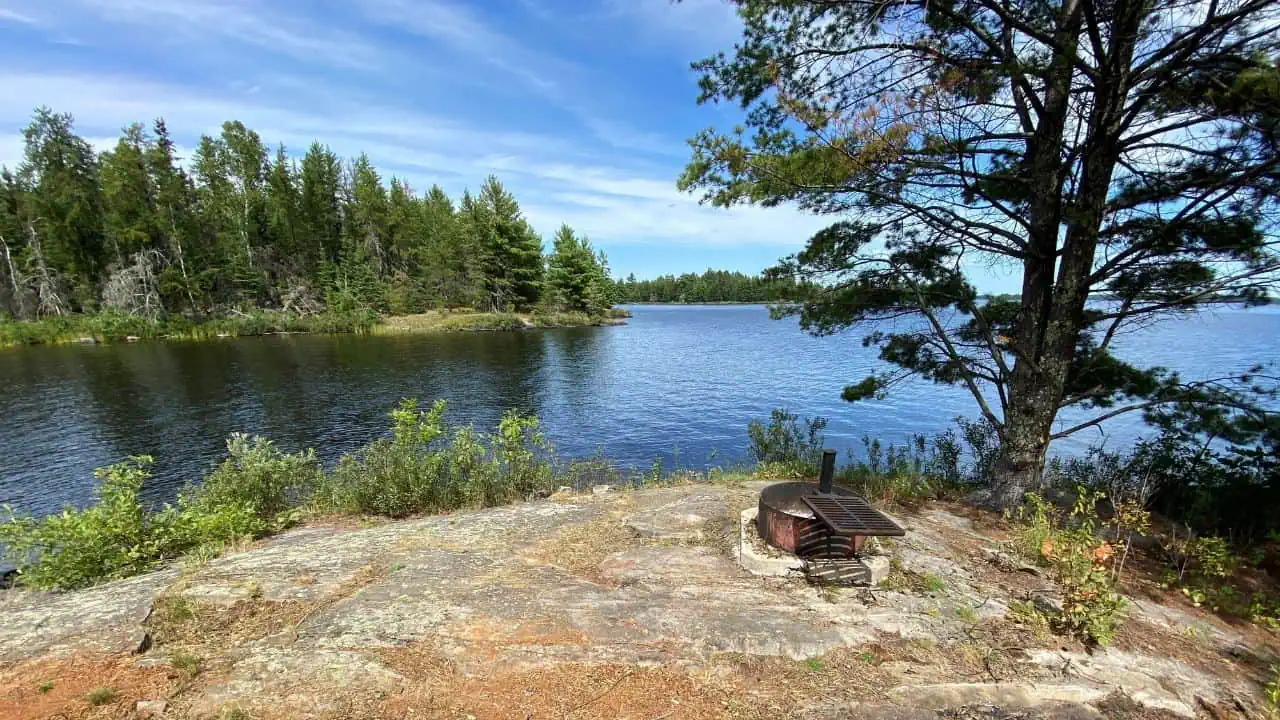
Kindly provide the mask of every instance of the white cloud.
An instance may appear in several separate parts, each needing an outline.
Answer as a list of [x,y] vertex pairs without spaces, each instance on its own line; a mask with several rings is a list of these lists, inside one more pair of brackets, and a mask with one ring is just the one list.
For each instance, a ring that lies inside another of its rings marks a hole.
[[[97,17],[99,21],[116,25],[135,26],[151,31],[154,42],[179,43],[187,47],[206,46],[213,39],[227,40],[295,59],[332,66],[375,70],[384,68],[390,62],[383,50],[353,34],[308,22],[296,15],[272,12],[265,9],[264,3],[229,0],[214,2],[207,0],[75,0],[74,4]],[[65,21],[77,15],[65,8],[59,17]]]
[[37,19],[31,16],[11,9],[0,7],[0,23],[7,22],[26,25],[37,26],[41,24]]

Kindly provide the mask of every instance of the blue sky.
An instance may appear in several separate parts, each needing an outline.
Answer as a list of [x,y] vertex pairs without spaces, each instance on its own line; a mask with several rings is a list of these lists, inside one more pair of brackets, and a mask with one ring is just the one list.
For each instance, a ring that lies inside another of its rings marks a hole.
[[[565,221],[607,251],[616,274],[644,277],[716,267],[756,272],[796,249],[831,218],[815,218],[791,209],[711,209],[676,191],[675,180],[687,158],[686,138],[710,124],[727,129],[742,118],[735,106],[696,106],[696,76],[687,69],[690,61],[731,46],[740,29],[732,8],[719,0],[492,0],[465,2],[458,0],[0,0],[0,164],[15,165],[21,155],[20,130],[38,104],[76,115],[78,131],[101,148],[112,145],[121,125],[163,116],[180,145],[190,148],[201,133],[216,133],[223,120],[240,119],[272,144],[281,142],[298,153],[316,138],[345,156],[367,151],[384,176],[399,175],[420,191],[437,182],[455,197],[493,172],[512,190],[537,230],[547,237]],[[978,284],[984,289],[1011,290],[1005,274],[984,270]]]

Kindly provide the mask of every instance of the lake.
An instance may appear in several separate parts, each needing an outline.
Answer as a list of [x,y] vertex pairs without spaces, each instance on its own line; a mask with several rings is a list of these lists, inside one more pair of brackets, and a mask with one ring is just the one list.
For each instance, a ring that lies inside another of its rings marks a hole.
[[[602,454],[623,465],[648,467],[657,456],[668,466],[703,468],[746,460],[746,424],[781,405],[806,416],[828,416],[827,446],[857,452],[865,433],[889,442],[946,429],[957,415],[977,415],[971,399],[963,390],[919,382],[897,387],[886,400],[843,403],[839,391],[878,366],[874,349],[863,348],[857,334],[815,339],[799,330],[794,319],[771,321],[764,306],[638,306],[626,327],[383,337],[294,335],[195,343],[47,346],[0,349],[0,502],[37,515],[92,500],[93,469],[135,454],[155,455],[154,478],[146,490],[149,500],[169,500],[185,482],[197,479],[223,456],[225,436],[237,431],[267,436],[289,451],[312,447],[328,462],[386,432],[388,410],[405,396],[450,401],[450,421],[491,428],[506,408],[537,414],[561,458]],[[1222,374],[1274,359],[1280,342],[1280,312],[1276,307],[1251,310],[1223,310],[1172,320],[1117,339],[1122,357],[1172,367],[1188,378]],[[1076,452],[1092,441],[1120,447],[1143,431],[1139,417],[1111,422],[1105,436],[1093,430],[1054,447],[1058,453]]]

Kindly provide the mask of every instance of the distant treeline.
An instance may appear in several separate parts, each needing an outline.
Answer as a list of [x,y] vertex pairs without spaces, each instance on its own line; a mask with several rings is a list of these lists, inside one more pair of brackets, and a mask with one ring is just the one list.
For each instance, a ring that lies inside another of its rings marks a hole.
[[700,275],[688,273],[679,276],[665,275],[650,280],[637,280],[633,274],[615,283],[615,297],[617,302],[628,303],[646,302],[665,303],[748,302],[800,301],[808,296],[810,285],[788,278],[774,280],[758,275],[752,276],[739,272],[719,271],[709,269]]
[[0,171],[0,318],[38,319],[104,311],[148,318],[226,316],[268,307],[306,316],[324,311],[411,313],[431,308],[464,307],[488,311],[541,309],[595,312],[611,305],[613,289],[605,257],[565,225],[557,231],[549,256],[512,195],[492,176],[456,204],[437,185],[420,195],[398,177],[386,184],[365,154],[346,162],[317,141],[299,161],[279,145],[272,153],[257,134],[239,122],[226,122],[218,136],[202,136],[192,156],[181,162],[164,121],[129,125],[113,149],[99,154],[74,131],[73,117],[40,107],[24,132],[25,154],[17,169]]

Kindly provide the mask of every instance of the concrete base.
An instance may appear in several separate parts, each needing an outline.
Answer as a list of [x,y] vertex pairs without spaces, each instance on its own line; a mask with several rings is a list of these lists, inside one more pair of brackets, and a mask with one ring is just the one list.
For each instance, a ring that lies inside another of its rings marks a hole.
[[[767,545],[759,536],[756,524],[758,509],[753,507],[742,511],[740,517],[738,550],[737,555],[739,563],[743,568],[755,575],[770,577],[799,577],[805,575],[805,562],[798,557]],[[884,556],[864,556],[859,559],[865,568],[865,573],[857,573],[856,585],[878,586],[887,577],[890,567],[889,557]]]
[[772,577],[803,576],[804,562],[800,558],[767,545],[760,539],[756,526],[758,507],[753,507],[742,511],[740,518],[740,527],[738,549],[738,561],[743,568],[755,575]]

